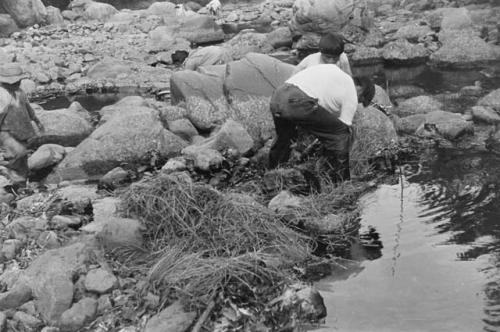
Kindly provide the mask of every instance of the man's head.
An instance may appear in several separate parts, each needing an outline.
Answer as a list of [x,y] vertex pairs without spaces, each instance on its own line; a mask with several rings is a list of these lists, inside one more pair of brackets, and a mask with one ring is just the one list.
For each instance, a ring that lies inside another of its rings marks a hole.
[[318,45],[321,56],[324,63],[337,63],[341,54],[344,52],[344,39],[341,35],[333,33],[328,33],[321,38]]
[[16,89],[19,87],[21,80],[27,77],[27,76],[24,72],[21,67],[18,63],[6,63],[1,65],[0,66],[0,83],[6,87],[12,89]]
[[374,97],[375,93],[375,88],[374,84],[371,79],[365,76],[358,76],[353,78],[356,88],[358,96],[358,99],[359,103],[363,104],[364,107],[367,107],[371,102]]

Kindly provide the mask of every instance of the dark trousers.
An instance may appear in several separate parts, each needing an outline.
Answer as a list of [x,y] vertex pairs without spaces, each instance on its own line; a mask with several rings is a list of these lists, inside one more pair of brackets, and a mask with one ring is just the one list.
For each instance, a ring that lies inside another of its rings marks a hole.
[[271,99],[270,107],[273,117],[277,136],[270,150],[269,165],[272,168],[277,167],[280,163],[284,163],[289,159],[291,150],[290,147],[291,141],[297,138],[297,128],[298,126],[317,137],[322,143],[324,148],[324,152],[330,171],[330,175],[335,182],[350,179],[349,164],[350,127],[338,119],[338,117],[326,110],[318,104],[317,99],[310,97],[295,86],[288,84],[284,84],[275,91]]

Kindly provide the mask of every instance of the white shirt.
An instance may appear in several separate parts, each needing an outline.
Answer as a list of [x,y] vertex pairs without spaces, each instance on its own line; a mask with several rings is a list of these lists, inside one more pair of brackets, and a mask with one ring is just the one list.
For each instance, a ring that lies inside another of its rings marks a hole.
[[353,79],[336,65],[332,64],[321,64],[309,67],[297,73],[285,82],[296,86],[309,96],[318,99],[318,104],[330,112],[338,116],[341,121],[350,126],[358,105],[358,101],[356,88]]
[[[315,65],[321,64],[325,64],[322,59],[320,52],[311,54],[303,59],[294,69],[294,74],[308,67]],[[338,61],[336,64],[339,68],[352,77],[352,74],[350,66],[349,61],[345,53],[341,53]]]

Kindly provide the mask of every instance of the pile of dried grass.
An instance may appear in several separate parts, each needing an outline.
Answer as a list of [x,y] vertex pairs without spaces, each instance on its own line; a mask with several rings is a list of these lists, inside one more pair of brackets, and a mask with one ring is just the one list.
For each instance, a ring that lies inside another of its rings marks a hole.
[[207,185],[192,183],[181,178],[163,175],[133,183],[122,197],[126,214],[140,219],[144,223],[151,253],[150,262],[156,262],[150,271],[150,278],[153,284],[161,284],[175,290],[195,301],[213,290],[220,289],[232,281],[247,286],[258,280],[262,282],[271,282],[288,278],[285,268],[302,262],[309,258],[312,250],[309,239],[283,224],[275,214],[258,204],[232,199]]

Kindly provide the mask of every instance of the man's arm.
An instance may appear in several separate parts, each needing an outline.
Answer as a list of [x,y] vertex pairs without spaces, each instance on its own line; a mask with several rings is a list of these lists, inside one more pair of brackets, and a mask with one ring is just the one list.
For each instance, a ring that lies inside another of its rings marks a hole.
[[344,53],[343,52],[340,56],[338,63],[339,68],[352,77],[352,73],[349,61],[347,55]]

